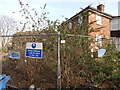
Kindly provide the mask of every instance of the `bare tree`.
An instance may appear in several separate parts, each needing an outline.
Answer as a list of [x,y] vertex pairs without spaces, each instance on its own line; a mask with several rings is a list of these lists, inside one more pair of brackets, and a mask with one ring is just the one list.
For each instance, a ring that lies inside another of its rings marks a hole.
[[47,20],[49,19],[45,16],[49,14],[49,12],[46,12],[45,7],[46,9],[46,3],[42,8],[41,6],[38,10],[40,11],[38,11],[34,8],[32,8],[28,5],[30,4],[25,4],[21,1],[23,0],[18,0],[19,3],[21,7],[21,10],[19,12],[23,19],[20,23],[23,28],[21,29],[27,31],[28,30],[29,31],[33,31],[31,30],[36,31],[42,31],[44,28],[45,30],[48,25],[48,22],[51,20]]
[[17,29],[17,25],[14,19],[4,15],[2,16],[0,16],[0,41],[1,39],[0,43],[1,41],[1,46],[4,47],[6,47],[10,42],[11,38],[7,37],[3,37],[6,36],[11,35],[15,33],[16,33]]

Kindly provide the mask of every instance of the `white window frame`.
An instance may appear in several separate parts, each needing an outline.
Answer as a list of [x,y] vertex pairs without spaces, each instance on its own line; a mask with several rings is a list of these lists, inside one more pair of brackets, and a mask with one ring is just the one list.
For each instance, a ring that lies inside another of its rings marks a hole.
[[72,29],[72,22],[69,22],[69,29]]
[[83,22],[83,17],[81,16],[82,17],[78,17],[78,24],[82,24]]
[[99,45],[101,48],[102,44],[102,35],[96,34],[96,47],[97,49]]
[[96,24],[101,25],[102,25],[102,16],[96,14]]

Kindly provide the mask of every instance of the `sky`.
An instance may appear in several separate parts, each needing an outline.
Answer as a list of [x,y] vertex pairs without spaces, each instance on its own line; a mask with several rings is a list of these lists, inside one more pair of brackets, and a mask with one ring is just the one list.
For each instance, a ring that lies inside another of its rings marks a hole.
[[[48,19],[52,20],[56,20],[57,19],[61,21],[65,19],[65,18],[69,18],[73,16],[77,13],[81,11],[82,9],[80,8],[84,8],[83,9],[89,5],[92,4],[92,7],[96,8],[98,4],[99,5],[101,3],[105,5],[105,12],[110,14],[114,16],[117,16],[118,14],[118,1],[120,1],[120,0],[20,0],[25,4],[29,4],[30,8],[35,8],[39,13],[40,7],[43,7],[46,3],[46,9],[44,10],[50,13],[47,15]],[[21,18],[21,16],[19,12],[21,10],[20,6],[18,2],[18,0],[0,0],[0,15],[6,15],[10,17],[17,19],[15,20],[20,20]],[[11,13],[14,12],[16,13]]]

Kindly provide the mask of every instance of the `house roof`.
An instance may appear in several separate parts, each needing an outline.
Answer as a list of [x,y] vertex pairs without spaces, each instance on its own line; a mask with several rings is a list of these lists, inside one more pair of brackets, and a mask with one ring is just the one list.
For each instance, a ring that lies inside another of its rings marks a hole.
[[109,14],[101,11],[93,7],[91,7],[90,5],[84,9],[69,19],[70,20],[74,18],[80,14],[85,11],[91,11],[99,14],[111,19],[112,17],[113,16]]
[[114,16],[111,18],[120,18],[120,16]]

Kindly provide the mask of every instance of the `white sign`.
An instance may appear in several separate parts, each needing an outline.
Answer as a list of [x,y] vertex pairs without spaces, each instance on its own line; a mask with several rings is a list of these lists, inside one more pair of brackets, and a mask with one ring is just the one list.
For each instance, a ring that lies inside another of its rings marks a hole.
[[61,40],[61,43],[65,43],[65,40]]
[[42,58],[43,44],[41,43],[36,43],[32,42],[34,43],[29,42],[27,43],[26,44],[26,57],[38,58]]

